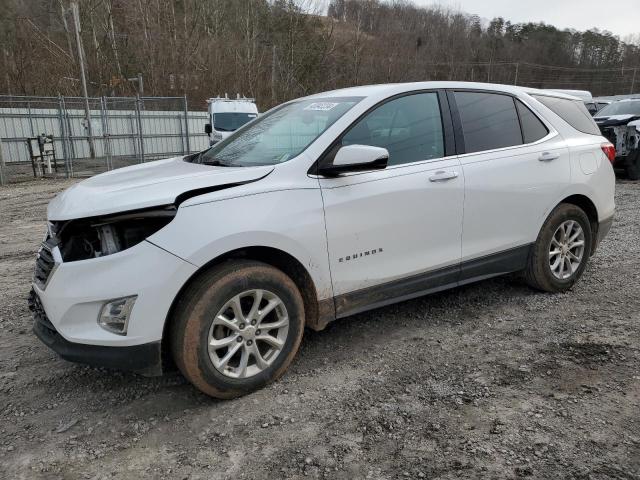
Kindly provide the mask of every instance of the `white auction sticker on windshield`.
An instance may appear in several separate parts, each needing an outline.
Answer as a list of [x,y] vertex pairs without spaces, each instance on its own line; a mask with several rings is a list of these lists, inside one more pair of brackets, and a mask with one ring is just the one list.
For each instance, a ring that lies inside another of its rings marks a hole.
[[326,102],[316,102],[311,104],[304,108],[304,110],[324,111],[328,111],[332,109],[336,106],[340,104],[338,103]]

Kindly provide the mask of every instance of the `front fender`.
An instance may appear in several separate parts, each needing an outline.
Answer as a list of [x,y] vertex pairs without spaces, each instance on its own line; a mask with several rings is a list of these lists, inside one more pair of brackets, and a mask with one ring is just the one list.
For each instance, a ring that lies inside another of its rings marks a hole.
[[326,236],[320,189],[305,188],[303,189],[275,191],[260,193],[181,207],[171,223],[148,239],[149,241],[199,267],[231,251],[248,247],[271,247],[285,252],[297,259],[308,271],[316,287],[319,301],[332,297],[331,281],[328,264]]

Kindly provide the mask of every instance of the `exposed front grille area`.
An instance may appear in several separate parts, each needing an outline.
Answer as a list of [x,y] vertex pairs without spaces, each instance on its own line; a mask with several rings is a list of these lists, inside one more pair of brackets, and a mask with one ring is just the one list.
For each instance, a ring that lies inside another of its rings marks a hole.
[[34,280],[40,287],[44,289],[55,265],[54,256],[53,258],[52,250],[56,245],[55,240],[49,236],[46,241],[42,243],[42,245],[38,253],[34,273]]

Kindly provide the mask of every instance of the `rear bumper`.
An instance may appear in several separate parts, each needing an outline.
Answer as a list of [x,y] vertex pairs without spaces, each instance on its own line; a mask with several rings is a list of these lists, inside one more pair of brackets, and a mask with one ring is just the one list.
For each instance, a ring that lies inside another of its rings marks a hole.
[[76,343],[66,340],[55,328],[53,324],[49,321],[36,293],[32,290],[29,297],[29,308],[33,311],[34,321],[33,330],[36,336],[46,345],[67,361],[114,369],[133,371],[147,375],[160,375],[162,371],[161,341],[138,345],[117,347]]
[[614,217],[612,214],[610,217],[604,220],[599,222],[598,227],[596,239],[592,251],[593,254],[596,249],[609,232],[613,223]]

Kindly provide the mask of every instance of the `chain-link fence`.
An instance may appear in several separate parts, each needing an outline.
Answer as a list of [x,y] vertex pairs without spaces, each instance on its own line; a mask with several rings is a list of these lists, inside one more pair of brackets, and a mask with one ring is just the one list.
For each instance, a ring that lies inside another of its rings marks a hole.
[[208,146],[208,138],[204,131],[204,126],[207,121],[207,111],[189,111],[186,97],[108,97],[88,98],[88,116],[85,97],[64,97],[0,96],[0,175],[5,183],[34,177],[27,139],[43,135],[52,135],[58,166],[58,175],[68,177],[88,176],[116,168],[161,158],[186,154],[204,149]]

